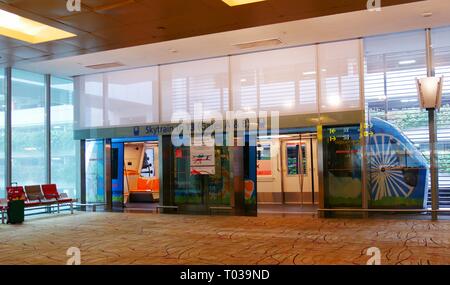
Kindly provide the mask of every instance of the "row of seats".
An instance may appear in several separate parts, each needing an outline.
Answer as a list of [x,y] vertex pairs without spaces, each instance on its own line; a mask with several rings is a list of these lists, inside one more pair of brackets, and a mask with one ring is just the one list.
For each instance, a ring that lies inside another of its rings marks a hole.
[[58,213],[60,204],[65,204],[70,205],[72,214],[73,212],[73,203],[76,201],[73,199],[68,197],[66,193],[59,193],[55,184],[44,184],[46,185],[19,186],[15,186],[7,187],[7,195],[9,201],[14,200],[20,199],[25,201],[25,208],[43,206],[58,205]]

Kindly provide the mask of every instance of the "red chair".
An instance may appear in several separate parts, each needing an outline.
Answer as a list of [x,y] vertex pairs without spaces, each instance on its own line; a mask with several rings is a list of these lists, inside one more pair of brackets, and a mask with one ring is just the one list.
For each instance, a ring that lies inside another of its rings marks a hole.
[[61,196],[59,192],[57,190],[57,186],[54,184],[46,184],[41,186],[42,191],[44,195],[45,199],[50,201],[52,200],[57,201],[58,205],[58,213],[59,211],[59,204],[70,204],[71,208],[71,212],[73,213],[73,204],[74,200],[70,198],[62,197]]

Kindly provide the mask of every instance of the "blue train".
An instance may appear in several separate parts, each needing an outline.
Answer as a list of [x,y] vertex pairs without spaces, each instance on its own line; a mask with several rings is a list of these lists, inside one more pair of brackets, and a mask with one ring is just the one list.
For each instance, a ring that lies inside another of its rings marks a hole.
[[427,207],[428,187],[429,167],[426,159],[423,155],[401,130],[390,123],[378,118],[371,118],[370,135],[369,143],[367,147],[369,175],[369,187],[371,195],[370,208],[389,208],[422,209]]

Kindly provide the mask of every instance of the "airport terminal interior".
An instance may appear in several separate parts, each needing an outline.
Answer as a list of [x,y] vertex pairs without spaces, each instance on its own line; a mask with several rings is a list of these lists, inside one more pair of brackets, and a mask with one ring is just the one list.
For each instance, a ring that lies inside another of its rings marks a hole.
[[337,1],[289,0],[38,0],[0,0],[0,211],[0,264],[67,264],[67,248],[80,248],[83,264],[273,264],[366,264],[368,248],[380,248],[382,264],[450,264],[450,1],[434,0]]

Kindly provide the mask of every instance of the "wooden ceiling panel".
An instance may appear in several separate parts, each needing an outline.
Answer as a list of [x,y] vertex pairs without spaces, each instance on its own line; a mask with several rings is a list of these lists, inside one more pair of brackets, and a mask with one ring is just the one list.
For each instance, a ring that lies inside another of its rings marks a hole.
[[[258,26],[316,17],[365,9],[367,1],[343,0],[270,0],[242,6],[230,7],[221,0],[82,0],[82,12],[69,12],[66,8],[66,0],[0,0],[0,9],[13,9],[24,16],[53,25],[77,34],[77,37],[67,39],[51,43],[32,45],[0,36],[0,53],[7,54],[10,58],[4,59],[2,64],[16,60],[33,60],[45,58],[55,58],[73,54],[80,54],[158,42]],[[383,6],[415,2],[423,0],[383,0]]]
[[90,49],[95,47],[104,46],[109,42],[107,40],[95,35],[91,34],[85,34],[87,35],[83,35],[75,37],[62,40],[62,42],[79,47],[81,49]]
[[83,31],[89,32],[93,32],[98,30],[121,26],[124,24],[106,15],[99,14],[94,12],[81,12],[79,13],[73,13],[72,15],[65,17],[59,19],[59,21],[65,24],[70,26],[75,27]]
[[36,0],[32,1],[26,0],[10,0],[5,2],[10,5],[23,10],[37,14],[43,17],[54,19],[62,17],[71,15],[72,13],[67,10],[65,5],[67,1],[63,0]]

